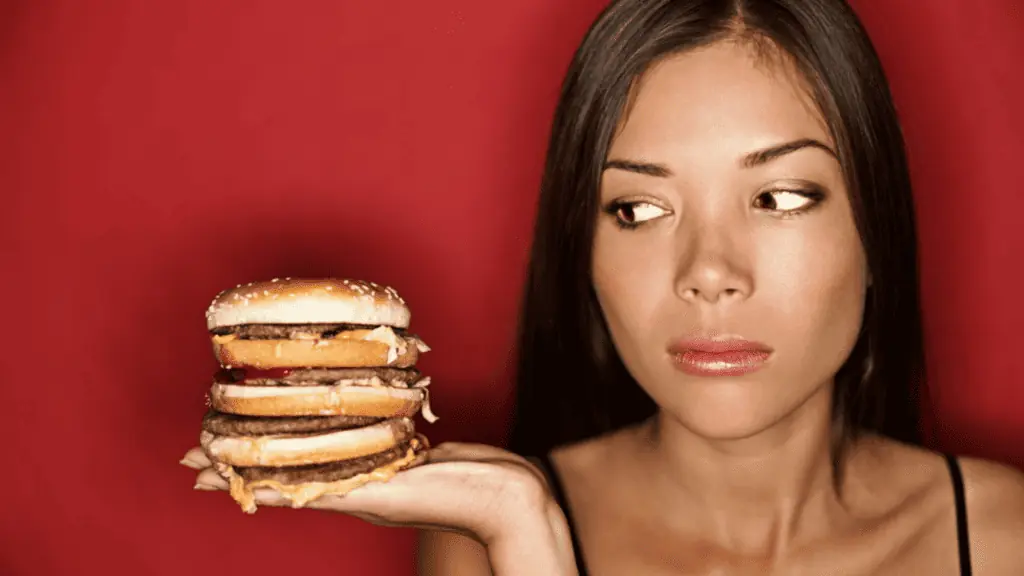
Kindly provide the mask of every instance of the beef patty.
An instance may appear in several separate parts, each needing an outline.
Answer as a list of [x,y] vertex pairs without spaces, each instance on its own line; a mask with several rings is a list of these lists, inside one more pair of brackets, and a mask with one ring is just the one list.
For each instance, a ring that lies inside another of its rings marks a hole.
[[[245,324],[241,325],[219,327],[209,330],[214,335],[225,335],[232,334],[241,339],[299,339],[312,337],[330,338],[343,331],[362,330],[374,330],[380,326],[377,325],[339,324]],[[402,328],[390,327],[396,334],[405,335],[406,330]]]
[[211,411],[203,418],[202,429],[219,436],[240,436],[288,434],[303,434],[360,428],[378,423],[384,419],[375,417],[338,415],[334,416],[282,417],[258,417],[239,415]]
[[[264,386],[286,385],[291,386],[309,386],[333,384],[341,380],[366,379],[377,377],[387,383],[396,382],[411,386],[422,379],[422,374],[414,368],[404,369],[384,367],[374,368],[296,369],[280,369],[260,371],[256,370],[249,371],[250,378],[246,379],[247,373],[246,369],[222,369],[214,376],[219,383],[235,383],[245,380],[245,385]],[[262,373],[268,376],[261,377]]]
[[[247,481],[272,480],[287,485],[315,482],[333,482],[347,479],[357,475],[367,473],[405,456],[410,446],[410,442],[405,442],[388,450],[372,455],[348,460],[325,464],[276,468],[272,467],[235,467],[234,471]],[[408,468],[420,464],[425,460],[427,445],[423,440],[416,448],[417,459],[404,467]]]

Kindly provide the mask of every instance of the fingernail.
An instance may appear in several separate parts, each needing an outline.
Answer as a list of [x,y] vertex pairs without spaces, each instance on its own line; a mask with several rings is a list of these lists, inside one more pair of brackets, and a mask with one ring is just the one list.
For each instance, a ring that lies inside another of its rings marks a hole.
[[205,484],[197,483],[194,486],[194,490],[213,491],[218,490],[214,487]]

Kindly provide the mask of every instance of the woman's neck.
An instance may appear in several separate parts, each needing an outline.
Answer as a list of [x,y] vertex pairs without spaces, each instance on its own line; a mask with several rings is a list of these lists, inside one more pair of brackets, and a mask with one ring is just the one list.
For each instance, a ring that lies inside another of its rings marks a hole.
[[[831,446],[830,396],[826,390],[807,401],[797,412],[767,430],[743,439],[718,440],[701,437],[668,415],[660,413],[639,430],[644,448],[638,454],[653,483],[651,497],[660,500],[660,509],[672,514],[681,526],[695,530],[726,548],[737,552],[778,556],[808,535],[820,535],[842,510],[834,485]],[[687,510],[686,518],[679,517],[678,510]]]

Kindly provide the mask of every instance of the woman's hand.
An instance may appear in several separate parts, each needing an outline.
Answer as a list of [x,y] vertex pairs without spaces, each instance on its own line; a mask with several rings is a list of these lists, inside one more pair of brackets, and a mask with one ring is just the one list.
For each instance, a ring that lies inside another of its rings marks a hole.
[[[549,491],[543,474],[526,459],[495,447],[477,444],[445,443],[429,451],[425,463],[402,471],[388,482],[371,482],[342,496],[325,495],[305,506],[345,513],[378,525],[455,531],[476,539],[486,545],[495,575],[541,574],[572,575],[577,573],[565,518]],[[228,490],[228,482],[216,472],[201,448],[193,448],[181,463],[199,471],[195,488],[206,490]],[[290,502],[271,489],[259,488],[254,491],[257,505],[290,506]]]

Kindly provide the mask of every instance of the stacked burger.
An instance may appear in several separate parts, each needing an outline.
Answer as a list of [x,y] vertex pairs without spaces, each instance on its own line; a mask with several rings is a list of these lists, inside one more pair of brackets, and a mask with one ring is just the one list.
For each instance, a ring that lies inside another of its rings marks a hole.
[[338,279],[299,279],[285,278],[236,286],[217,295],[205,313],[215,355],[221,365],[209,394],[210,410],[203,420],[200,445],[219,473],[229,482],[231,495],[248,514],[256,511],[253,489],[272,488],[298,508],[327,494],[342,495],[370,481],[388,481],[399,471],[422,462],[427,440],[416,432],[413,418],[418,412],[433,423],[426,388],[430,381],[415,368],[419,355],[430,350],[420,339],[408,332],[411,312],[396,290],[370,282]]

